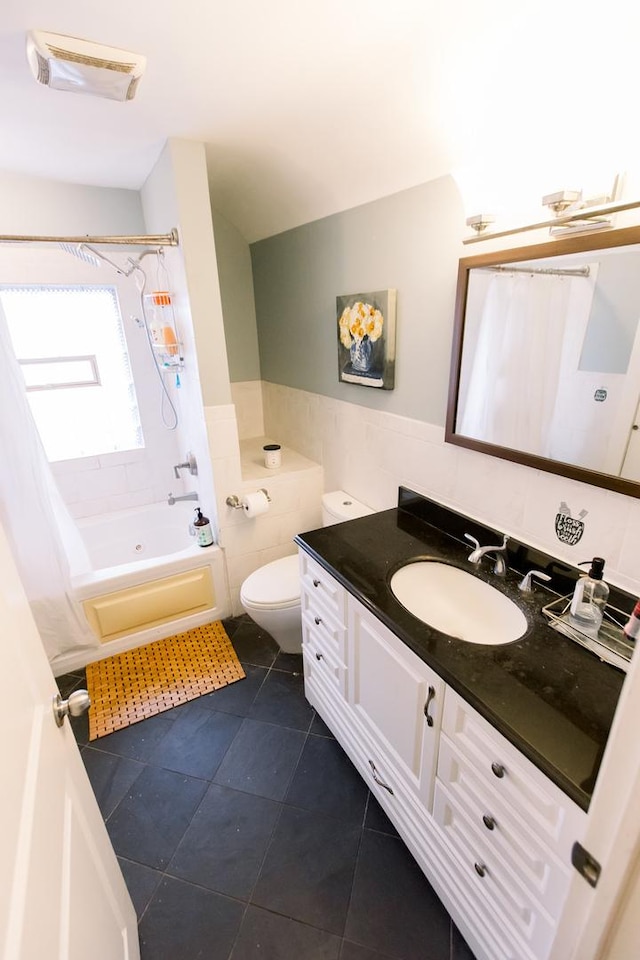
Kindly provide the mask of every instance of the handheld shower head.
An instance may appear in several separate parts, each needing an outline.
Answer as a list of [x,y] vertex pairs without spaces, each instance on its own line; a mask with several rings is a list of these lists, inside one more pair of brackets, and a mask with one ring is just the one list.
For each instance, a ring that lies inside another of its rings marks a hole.
[[100,262],[98,258],[92,250],[84,244],[73,244],[64,242],[60,242],[59,245],[62,250],[91,265],[98,268],[100,266]]

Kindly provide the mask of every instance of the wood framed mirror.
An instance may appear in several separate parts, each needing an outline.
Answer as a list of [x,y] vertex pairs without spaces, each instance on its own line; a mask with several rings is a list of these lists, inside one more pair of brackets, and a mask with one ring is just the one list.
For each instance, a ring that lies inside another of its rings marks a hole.
[[585,235],[566,236],[549,242],[461,259],[459,264],[452,357],[445,436],[447,442],[640,498],[640,226]]

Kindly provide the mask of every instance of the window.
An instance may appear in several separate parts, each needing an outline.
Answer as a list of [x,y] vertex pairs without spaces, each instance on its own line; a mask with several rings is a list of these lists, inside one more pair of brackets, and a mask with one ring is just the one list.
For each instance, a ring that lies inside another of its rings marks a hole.
[[15,354],[22,368],[29,402],[50,462],[141,448],[144,444],[135,391],[118,302],[115,289],[107,286],[5,286],[0,288],[0,296]]

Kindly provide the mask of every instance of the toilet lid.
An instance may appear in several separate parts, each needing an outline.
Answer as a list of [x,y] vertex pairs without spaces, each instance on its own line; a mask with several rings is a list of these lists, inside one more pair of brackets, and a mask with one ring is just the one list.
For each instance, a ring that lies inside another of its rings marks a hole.
[[300,600],[300,573],[298,555],[292,555],[267,564],[252,573],[244,582],[241,589],[241,598],[251,604],[269,606],[295,605]]

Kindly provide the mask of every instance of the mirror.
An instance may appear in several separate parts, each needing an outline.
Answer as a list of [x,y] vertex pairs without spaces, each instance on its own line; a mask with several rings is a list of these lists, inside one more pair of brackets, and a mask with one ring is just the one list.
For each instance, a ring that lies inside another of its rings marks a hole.
[[459,266],[455,322],[445,441],[640,498],[640,226],[596,234],[564,237],[547,243],[462,259]]

